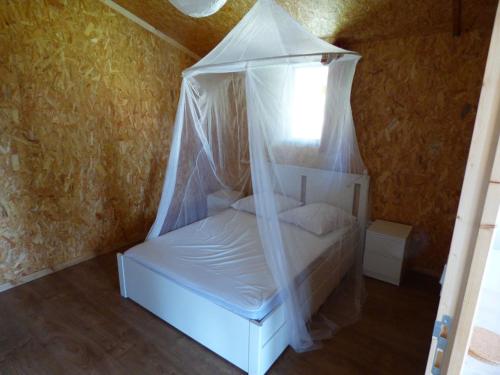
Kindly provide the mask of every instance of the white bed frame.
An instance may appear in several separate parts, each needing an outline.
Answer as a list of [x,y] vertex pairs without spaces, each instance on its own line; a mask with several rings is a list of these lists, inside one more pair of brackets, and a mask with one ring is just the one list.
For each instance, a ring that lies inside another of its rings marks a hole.
[[[260,321],[246,319],[218,305],[213,302],[149,269],[134,260],[117,253],[120,288],[120,292],[122,296],[133,300],[165,321],[251,375],[262,375],[267,371],[289,344],[287,323],[283,304],[277,307]],[[320,201],[330,202],[356,215],[361,226],[364,240],[364,230],[369,216],[368,203],[369,175],[342,174],[343,184],[332,191],[324,178],[332,178],[332,172],[316,169],[283,165],[279,165],[274,168],[281,182],[286,182],[282,188],[286,194],[308,203]],[[324,280],[311,297],[312,311],[316,311],[341,280],[337,277],[329,280]],[[309,275],[311,279],[323,273],[318,270]]]

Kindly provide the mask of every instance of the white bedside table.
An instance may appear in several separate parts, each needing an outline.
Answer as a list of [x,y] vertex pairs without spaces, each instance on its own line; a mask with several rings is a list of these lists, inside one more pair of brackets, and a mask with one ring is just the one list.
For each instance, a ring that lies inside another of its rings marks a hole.
[[233,203],[242,197],[242,195],[240,192],[229,190],[219,190],[213,193],[212,193],[207,196],[207,210],[208,216],[214,215],[230,207],[232,203]]
[[394,284],[399,286],[407,251],[408,239],[412,229],[411,226],[381,220],[377,220],[371,224],[366,233],[365,248],[363,264],[364,275]]

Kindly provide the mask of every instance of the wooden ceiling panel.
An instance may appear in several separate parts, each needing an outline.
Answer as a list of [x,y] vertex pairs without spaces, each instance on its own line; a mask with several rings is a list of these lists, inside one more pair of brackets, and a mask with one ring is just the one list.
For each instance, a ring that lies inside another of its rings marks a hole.
[[[353,42],[367,41],[414,35],[453,31],[453,1],[461,1],[462,14],[461,19],[462,31],[486,28],[491,29],[498,0],[422,0],[418,1],[386,0],[277,0],[289,13],[314,34],[325,39],[338,41],[342,44]],[[237,23],[252,6],[256,0],[228,0],[227,4],[216,14],[206,18],[197,19],[183,15],[166,0],[114,0],[120,5],[201,56],[210,51]]]

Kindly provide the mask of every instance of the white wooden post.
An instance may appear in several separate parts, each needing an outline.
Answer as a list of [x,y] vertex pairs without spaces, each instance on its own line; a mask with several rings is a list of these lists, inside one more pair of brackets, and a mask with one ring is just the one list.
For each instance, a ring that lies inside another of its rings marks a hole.
[[263,368],[262,370],[263,365],[261,356],[262,356],[262,332],[260,323],[253,321],[249,321],[249,352],[248,357],[249,361],[248,368],[248,375],[264,375]]

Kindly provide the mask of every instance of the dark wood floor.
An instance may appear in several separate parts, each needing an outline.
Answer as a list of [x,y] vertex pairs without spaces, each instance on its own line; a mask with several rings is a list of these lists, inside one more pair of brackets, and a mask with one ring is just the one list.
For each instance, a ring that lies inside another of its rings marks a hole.
[[[241,371],[132,302],[119,296],[115,255],[108,254],[0,294],[0,374],[224,374],[240,374]],[[438,288],[435,282],[424,277],[412,275],[400,288],[370,279],[366,280],[367,298],[362,319],[357,323],[343,329],[320,350],[299,355],[288,348],[270,370],[270,374],[423,374],[438,300]]]

